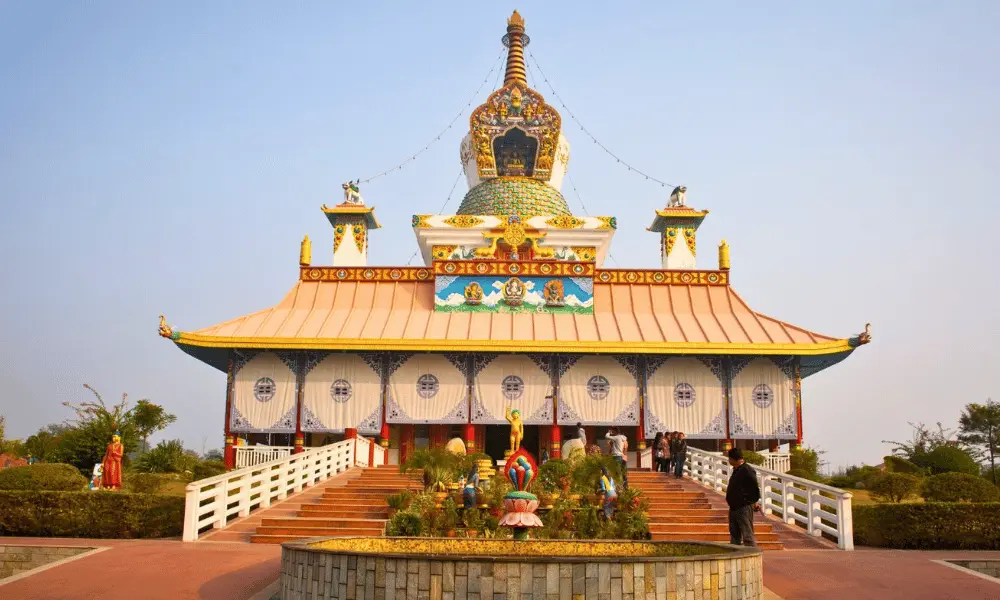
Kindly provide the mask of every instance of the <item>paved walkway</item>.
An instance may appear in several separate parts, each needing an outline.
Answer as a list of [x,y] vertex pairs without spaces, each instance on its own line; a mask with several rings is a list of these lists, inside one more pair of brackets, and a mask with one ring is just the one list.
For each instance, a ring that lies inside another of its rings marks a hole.
[[[194,544],[165,539],[145,541],[17,538],[3,538],[4,544],[106,547],[110,549],[61,564],[7,584],[0,583],[0,598],[7,600],[132,600],[140,598],[151,600],[248,600],[270,586],[279,576],[280,546],[201,541]],[[940,559],[970,557],[1000,559],[1000,552],[915,552],[860,549],[854,552],[799,550],[765,552],[765,585],[781,600],[877,600],[1000,600],[1000,584],[933,562]]]

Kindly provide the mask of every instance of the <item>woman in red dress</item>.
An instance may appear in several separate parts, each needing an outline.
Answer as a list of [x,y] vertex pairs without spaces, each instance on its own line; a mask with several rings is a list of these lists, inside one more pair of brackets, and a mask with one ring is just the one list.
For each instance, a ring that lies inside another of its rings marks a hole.
[[122,485],[122,472],[121,467],[124,450],[121,440],[120,433],[116,431],[112,438],[112,442],[108,446],[103,461],[102,487],[107,490],[120,490]]

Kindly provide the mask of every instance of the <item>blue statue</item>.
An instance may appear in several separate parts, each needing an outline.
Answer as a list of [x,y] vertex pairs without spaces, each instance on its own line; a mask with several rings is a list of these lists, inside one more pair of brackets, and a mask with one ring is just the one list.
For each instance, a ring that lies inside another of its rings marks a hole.
[[465,509],[470,509],[476,507],[477,490],[480,480],[478,472],[478,465],[474,464],[468,478],[466,479],[463,491],[463,504]]

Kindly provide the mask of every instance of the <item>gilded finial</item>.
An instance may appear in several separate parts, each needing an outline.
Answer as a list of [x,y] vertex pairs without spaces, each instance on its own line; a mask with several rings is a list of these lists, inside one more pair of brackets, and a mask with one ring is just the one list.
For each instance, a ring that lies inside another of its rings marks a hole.
[[308,235],[306,235],[301,242],[300,251],[300,266],[311,266],[311,242]]
[[726,240],[722,240],[719,246],[719,270],[730,270],[731,263],[730,260],[730,249]]
[[173,335],[172,329],[167,323],[163,314],[159,315],[159,316],[159,335],[165,338],[172,339]]
[[524,57],[524,48],[530,43],[530,38],[524,33],[524,20],[516,9],[507,21],[507,32],[502,39],[503,43],[508,49],[508,54],[504,82],[504,86],[515,82],[527,87],[526,68]]
[[871,333],[871,323],[866,323],[865,326],[864,331],[859,335],[858,340],[858,344],[865,344],[870,343],[872,338]]

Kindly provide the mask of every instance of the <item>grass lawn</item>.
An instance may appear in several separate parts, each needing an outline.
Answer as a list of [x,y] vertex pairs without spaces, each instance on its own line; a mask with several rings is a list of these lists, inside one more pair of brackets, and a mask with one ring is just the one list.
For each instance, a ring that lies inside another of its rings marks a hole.
[[[853,494],[852,501],[852,505],[872,505],[879,504],[878,502],[871,498],[870,492],[867,490],[848,489]],[[914,497],[903,502],[905,503],[921,503],[925,501],[922,498]]]

